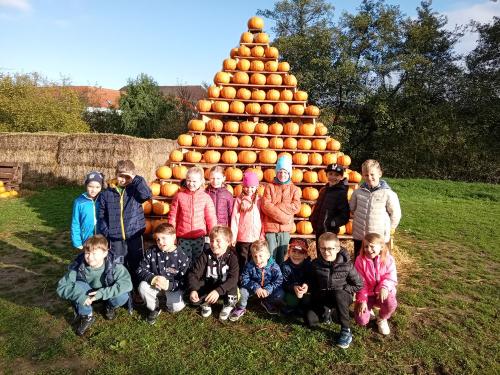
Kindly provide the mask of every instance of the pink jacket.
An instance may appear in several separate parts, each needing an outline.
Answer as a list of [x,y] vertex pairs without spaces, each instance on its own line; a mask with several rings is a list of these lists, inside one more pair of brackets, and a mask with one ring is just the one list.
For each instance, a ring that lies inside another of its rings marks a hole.
[[241,195],[235,199],[231,219],[232,243],[241,242],[253,242],[258,240],[263,237],[261,211],[260,213],[261,205],[261,200],[258,196],[255,203],[250,211],[240,212],[241,203],[243,199],[251,199]]
[[210,196],[205,192],[202,187],[196,191],[192,192],[186,189],[179,190],[175,196],[171,205],[168,222],[176,228],[176,237],[181,238],[190,239],[202,237],[208,234],[212,228],[217,224],[217,221],[214,204]]
[[355,267],[359,275],[362,277],[364,285],[362,289],[356,294],[356,301],[363,302],[367,301],[368,297],[378,294],[381,288],[386,288],[391,293],[396,293],[397,277],[396,265],[393,256],[387,253],[386,262],[384,263],[380,263],[380,256],[378,256],[372,260],[372,259],[360,254],[356,259],[355,263]]

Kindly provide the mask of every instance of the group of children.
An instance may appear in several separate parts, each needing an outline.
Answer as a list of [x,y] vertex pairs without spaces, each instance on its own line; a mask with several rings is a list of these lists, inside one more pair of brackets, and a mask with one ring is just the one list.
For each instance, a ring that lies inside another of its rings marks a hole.
[[[396,308],[396,268],[387,244],[401,217],[397,196],[383,180],[379,163],[371,159],[362,164],[363,184],[353,194],[349,204],[343,166],[330,165],[326,168],[328,183],[321,190],[311,218],[316,237],[317,258],[310,261],[308,242],[300,238],[289,241],[295,215],[300,209],[301,190],[291,182],[292,167],[290,158],[279,157],[276,167],[276,176],[273,183],[266,184],[262,198],[258,193],[259,180],[255,172],[244,172],[242,193],[235,199],[225,187],[224,169],[218,165],[210,170],[209,186],[205,189],[203,168],[193,167],[188,170],[185,182],[172,201],[168,222],[158,225],[154,230],[155,245],[143,251],[144,214],[141,203],[151,198],[151,191],[142,177],[135,175],[133,163],[129,160],[117,162],[116,183],[100,193],[105,178],[99,172],[91,172],[86,179],[87,192],[76,200],[73,208],[72,241],[74,246],[83,250],[58,284],[58,295],[72,302],[79,319],[77,334],[83,335],[93,322],[92,303],[99,300],[105,301],[105,318],[114,319],[117,306],[127,305],[130,309],[132,289],[144,301],[148,310],[147,321],[153,325],[161,311],[159,295],[164,295],[167,311],[174,313],[183,310],[186,302],[199,307],[202,317],[210,316],[214,305],[222,298],[223,305],[219,313],[219,320],[237,321],[244,315],[250,298],[256,298],[268,313],[301,314],[309,327],[322,322],[339,322],[342,328],[335,343],[346,349],[352,340],[349,322],[349,308],[355,295],[355,321],[364,326],[374,317],[374,308],[380,309],[377,321],[379,332],[389,335],[387,320]],[[354,264],[335,234],[349,219],[351,210],[353,214],[353,233],[355,248]]]

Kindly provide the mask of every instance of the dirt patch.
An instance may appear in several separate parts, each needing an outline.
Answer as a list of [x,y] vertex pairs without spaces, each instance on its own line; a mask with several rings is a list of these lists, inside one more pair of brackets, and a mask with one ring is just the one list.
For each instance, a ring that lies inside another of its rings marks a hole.
[[42,363],[33,361],[26,358],[16,358],[10,363],[6,363],[2,366],[5,370],[10,371],[14,374],[22,374],[24,375],[39,374],[43,372],[47,372],[64,369],[68,370],[73,374],[86,374],[90,370],[96,367],[98,365],[87,358],[84,359],[80,357],[74,356],[75,357],[63,358],[50,363]]

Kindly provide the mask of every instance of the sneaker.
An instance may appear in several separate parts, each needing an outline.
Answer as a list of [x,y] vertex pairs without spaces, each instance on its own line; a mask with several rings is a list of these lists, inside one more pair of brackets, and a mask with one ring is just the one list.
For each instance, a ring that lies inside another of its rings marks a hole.
[[161,312],[161,310],[160,309],[156,309],[149,312],[147,317],[147,321],[150,325],[154,325],[157,319]]
[[378,331],[383,335],[389,335],[390,333],[390,329],[388,324],[387,319],[382,319],[378,318],[377,321]]
[[343,349],[347,349],[352,341],[352,334],[349,328],[342,328],[337,338],[336,343],[337,346]]
[[219,315],[219,319],[223,321],[227,320],[229,317],[233,309],[233,306],[228,305],[224,305]]
[[93,315],[81,315],[80,318],[79,324],[76,330],[76,334],[79,336],[83,336],[86,331],[95,321],[95,316]]
[[288,306],[286,305],[282,307],[280,311],[285,316],[289,316],[293,315],[297,313],[297,311],[296,307]]
[[261,304],[264,308],[268,314],[275,315],[276,315],[280,312],[279,311],[275,304],[269,301],[263,300],[261,303]]
[[205,303],[201,305],[201,316],[207,318],[205,317],[209,317],[212,313],[212,309],[210,305]]
[[107,303],[105,306],[105,311],[104,313],[105,319],[110,320],[112,320],[116,318],[116,308]]
[[246,312],[246,308],[240,307],[236,307],[231,313],[229,317],[229,320],[233,322],[235,322],[239,320],[245,313]]

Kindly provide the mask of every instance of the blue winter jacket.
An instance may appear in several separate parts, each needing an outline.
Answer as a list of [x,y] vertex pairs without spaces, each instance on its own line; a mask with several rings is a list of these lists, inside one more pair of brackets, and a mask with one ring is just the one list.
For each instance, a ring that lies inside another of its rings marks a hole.
[[271,256],[265,268],[258,268],[252,260],[247,263],[241,276],[241,286],[255,293],[259,288],[263,288],[271,294],[282,286],[283,280],[282,274],[279,266]]
[[98,227],[97,222],[99,207],[98,197],[94,200],[85,192],[76,198],[73,204],[73,208],[71,228],[71,237],[72,245],[76,248],[81,248],[86,240],[90,237],[98,233]]
[[145,228],[145,218],[142,203],[152,197],[152,192],[143,177],[139,176],[135,176],[131,183],[124,188],[121,193],[114,187],[109,187],[99,195],[99,221],[98,219],[100,233],[107,237],[110,241],[126,240],[138,234],[142,234]]
[[309,258],[307,258],[299,265],[294,264],[290,258],[281,264],[281,268],[283,277],[283,284],[282,286],[285,292],[294,293],[294,286],[300,286],[307,282],[307,278],[311,271],[311,262]]

